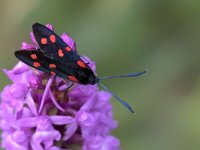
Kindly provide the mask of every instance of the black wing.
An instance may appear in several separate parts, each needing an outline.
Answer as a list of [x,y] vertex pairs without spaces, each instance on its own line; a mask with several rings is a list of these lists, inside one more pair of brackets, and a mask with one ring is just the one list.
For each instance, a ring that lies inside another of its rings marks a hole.
[[[33,31],[33,33],[38,44],[42,52],[48,57],[52,59],[54,59],[60,63],[65,64],[69,62],[73,62],[75,63],[79,60],[81,60],[80,56],[76,54],[76,52],[71,49],[58,35],[51,30],[42,24],[36,23],[32,25]],[[78,64],[77,67],[79,67]]]
[[[44,53],[39,50],[33,50],[29,51],[25,50],[20,50],[15,52],[15,56],[20,60],[30,66],[49,74],[56,75],[62,77],[62,78],[72,80],[68,77],[73,76],[74,72],[72,69],[68,69],[65,71],[64,71],[59,68],[63,65],[58,62],[45,56]],[[65,67],[67,67],[66,65]]]

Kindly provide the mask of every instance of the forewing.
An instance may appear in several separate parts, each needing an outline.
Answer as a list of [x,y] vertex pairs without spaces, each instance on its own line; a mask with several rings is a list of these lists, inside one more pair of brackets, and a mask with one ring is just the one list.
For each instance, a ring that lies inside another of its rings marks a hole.
[[26,64],[32,67],[42,71],[50,74],[59,76],[63,78],[68,79],[68,73],[64,72],[57,67],[60,65],[60,64],[54,60],[47,57],[39,50],[33,50],[29,51],[25,50],[20,50],[15,52],[15,56],[20,60]]
[[57,67],[58,69],[66,74],[67,74],[67,78],[72,81],[77,82],[84,84],[88,83],[88,75],[94,75],[92,71],[88,66],[80,57],[77,53],[72,50],[71,49],[58,35],[51,30],[49,29],[45,26],[41,24],[37,23],[34,23],[32,29],[33,27],[33,33],[38,44],[41,50],[44,54],[43,55],[47,57],[49,61],[53,60],[57,65],[58,63]]
[[79,60],[80,60],[80,56],[75,53],[59,36],[51,30],[42,24],[36,23],[32,25],[33,31],[33,33],[38,44],[42,52],[48,57],[54,59],[63,64],[65,64],[68,62],[75,62]]

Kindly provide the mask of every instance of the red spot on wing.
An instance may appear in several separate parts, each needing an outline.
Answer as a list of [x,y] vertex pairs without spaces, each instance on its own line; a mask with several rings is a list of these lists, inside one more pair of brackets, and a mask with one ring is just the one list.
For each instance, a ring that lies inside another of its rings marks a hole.
[[74,76],[68,76],[69,80],[76,82],[78,82],[77,78]]
[[35,54],[31,54],[31,58],[33,59],[37,59],[37,55]]
[[77,63],[80,67],[85,68],[87,67],[85,63],[83,61],[79,60],[78,62],[77,60]]
[[56,68],[56,65],[54,64],[49,64],[49,68]]
[[47,38],[42,38],[41,40],[41,44],[47,44]]
[[41,66],[39,62],[34,62],[33,64],[34,68],[35,66],[36,68]]
[[56,39],[55,35],[51,35],[50,37],[50,41],[53,43],[57,42],[56,41]]
[[67,50],[65,51],[69,51],[67,52],[71,51],[71,48],[69,47],[64,48]]
[[61,49],[58,50],[58,55],[61,57],[65,56],[64,55],[63,50]]
[[51,71],[50,73],[51,75],[55,75],[57,74],[53,71]]

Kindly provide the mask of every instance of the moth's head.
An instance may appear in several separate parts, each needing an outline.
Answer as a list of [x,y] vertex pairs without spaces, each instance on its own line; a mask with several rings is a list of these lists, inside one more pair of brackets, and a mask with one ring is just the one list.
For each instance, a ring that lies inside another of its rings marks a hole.
[[78,75],[77,74],[78,79],[81,84],[85,84],[85,85],[89,84],[93,85],[97,83],[98,82],[98,78],[96,77],[91,69],[87,68],[83,69],[81,69],[77,71]]
[[88,83],[92,85],[93,85],[99,82],[98,78],[94,75],[90,75],[88,78]]

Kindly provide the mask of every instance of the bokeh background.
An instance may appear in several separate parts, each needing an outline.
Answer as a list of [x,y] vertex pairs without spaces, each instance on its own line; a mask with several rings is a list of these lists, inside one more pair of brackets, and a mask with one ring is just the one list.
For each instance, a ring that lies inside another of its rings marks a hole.
[[[36,22],[44,24],[50,23],[54,25],[56,32],[60,34],[64,31],[76,40],[79,53],[90,57],[96,62],[98,75],[101,76],[117,74],[123,74],[140,71],[147,69],[150,71],[147,74],[137,78],[119,79],[113,79],[104,82],[107,86],[134,107],[137,113],[134,116],[123,107],[114,98],[112,101],[114,112],[114,116],[119,122],[119,127],[112,133],[121,140],[121,148],[124,150],[196,150],[200,149],[200,42],[200,1],[196,0],[95,0],[75,0],[61,0],[57,1],[53,0],[2,0],[0,3],[0,69],[4,68],[11,69],[18,61],[14,56],[14,51],[20,49],[22,40],[30,42],[29,33],[31,30],[31,25]],[[0,89],[10,82],[8,78],[1,71],[0,76]]]

